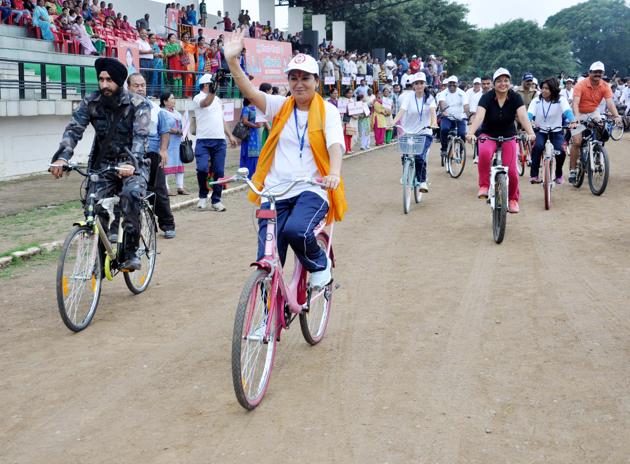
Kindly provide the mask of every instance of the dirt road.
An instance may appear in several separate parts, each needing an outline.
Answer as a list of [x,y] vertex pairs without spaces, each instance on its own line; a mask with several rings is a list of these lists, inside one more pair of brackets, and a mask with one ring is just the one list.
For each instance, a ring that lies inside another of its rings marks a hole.
[[406,217],[402,212],[399,157],[392,147],[347,161],[344,167],[350,210],[336,231],[338,289],[326,339],[314,349],[303,341],[298,327],[292,327],[281,342],[268,395],[258,410],[247,414],[235,401],[230,378],[230,343],[235,305],[255,250],[251,207],[242,194],[226,199],[227,213],[187,211],[178,214],[178,238],[161,242],[157,273],[149,292],[134,298],[121,280],[106,284],[93,324],[79,335],[69,333],[58,317],[54,293],[54,263],[0,282],[2,317],[0,336],[0,463],[237,463],[247,462],[380,463],[612,463],[630,463],[630,266],[627,261],[630,242],[630,139],[610,144],[612,176],[605,196],[593,197],[586,184],[579,191],[567,185],[554,189],[554,210],[544,212],[542,187],[522,183],[521,214],[509,216],[506,240],[500,247],[492,241],[489,207],[475,197],[477,187],[472,162],[458,181],[441,172],[434,145],[430,165],[431,192]]

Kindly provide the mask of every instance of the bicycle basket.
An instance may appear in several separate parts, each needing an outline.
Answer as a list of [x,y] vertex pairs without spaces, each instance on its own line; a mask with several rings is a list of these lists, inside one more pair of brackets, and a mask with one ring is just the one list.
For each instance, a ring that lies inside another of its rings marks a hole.
[[410,135],[406,135],[400,136],[398,144],[399,150],[402,154],[423,154],[425,150],[426,138],[428,137],[425,135],[408,134]]

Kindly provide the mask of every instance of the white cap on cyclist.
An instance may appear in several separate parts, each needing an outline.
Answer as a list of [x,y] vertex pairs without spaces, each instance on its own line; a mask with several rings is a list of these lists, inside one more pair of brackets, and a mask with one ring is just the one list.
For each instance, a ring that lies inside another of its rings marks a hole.
[[510,78],[511,80],[511,75],[509,71],[507,69],[503,68],[499,68],[494,72],[493,77],[493,82],[496,81],[497,78],[502,76],[506,76]]
[[454,75],[450,77],[448,81],[449,84],[458,84],[459,82],[457,76]]
[[473,80],[473,84],[481,84],[481,78],[477,77]]
[[589,69],[589,71],[600,71],[605,72],[605,68],[603,63],[601,61],[597,61],[593,63],[592,63]]
[[199,85],[207,84],[212,82],[212,74],[208,73],[205,73],[199,80]]
[[537,78],[534,77],[532,80],[535,85],[538,86],[538,82]]
[[418,81],[426,82],[426,76],[424,72],[419,72],[417,73],[412,75],[411,79],[408,81],[411,83],[420,82]]
[[573,83],[574,81],[574,79],[570,77],[567,77],[565,80],[565,82],[569,82]]
[[314,75],[319,76],[319,67],[315,59],[309,55],[300,53],[293,57],[290,62],[289,62],[285,71],[287,73],[294,70],[300,70]]

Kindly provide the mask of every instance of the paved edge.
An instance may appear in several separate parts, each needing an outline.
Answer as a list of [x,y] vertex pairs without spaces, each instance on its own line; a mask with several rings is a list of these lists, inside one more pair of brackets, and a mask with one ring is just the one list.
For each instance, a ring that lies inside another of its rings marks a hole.
[[[57,241],[49,242],[22,250],[16,251],[5,257],[0,257],[0,269],[6,268],[13,264],[27,260],[37,255],[42,254],[49,253],[61,248],[63,244],[63,239]],[[390,142],[392,143],[373,147],[366,150],[360,150],[344,157],[343,161],[365,154],[396,144],[398,142]],[[198,201],[197,197],[171,205],[171,211],[177,211],[194,205]],[[248,185],[242,185],[224,190],[223,195],[232,195],[246,190]]]

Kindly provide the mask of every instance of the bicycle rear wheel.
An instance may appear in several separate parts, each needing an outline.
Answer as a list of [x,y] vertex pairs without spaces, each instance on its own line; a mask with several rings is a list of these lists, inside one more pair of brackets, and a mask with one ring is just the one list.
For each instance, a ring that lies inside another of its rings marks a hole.
[[592,152],[594,169],[591,169],[589,164],[588,174],[589,186],[592,193],[597,196],[602,195],[606,189],[609,175],[609,162],[606,150],[603,146],[597,144],[593,146],[593,154]]
[[[309,288],[308,293],[308,311],[302,311],[299,315],[300,325],[302,333],[306,341],[311,345],[315,345],[321,341],[325,334],[329,318],[329,315],[332,302],[332,281],[329,285],[322,289],[315,291]],[[321,233],[317,238],[318,245],[324,250],[328,250],[328,237]]]
[[139,294],[145,291],[148,287],[151,281],[154,271],[156,262],[157,252],[156,226],[153,212],[148,205],[143,204],[140,215],[140,235],[139,246],[137,254],[141,261],[142,266],[140,270],[132,272],[123,272],[125,282],[130,291],[135,294]]
[[58,264],[56,289],[58,308],[63,322],[71,331],[78,332],[86,328],[90,323],[98,306],[101,290],[101,260],[98,248],[99,238],[89,226],[76,226],[70,233],[64,243]]
[[506,173],[501,172],[497,174],[495,185],[495,203],[493,211],[493,237],[496,243],[499,244],[503,241],[505,233],[507,216],[508,202],[508,192],[506,178]]
[[548,210],[551,208],[551,190],[552,186],[551,173],[551,164],[550,160],[543,160],[543,179],[544,201],[545,209]]
[[412,160],[409,158],[405,158],[403,166],[402,184],[403,192],[403,208],[404,214],[408,214],[410,210],[412,190],[413,190],[413,176],[415,175],[415,171]]
[[[239,404],[246,409],[251,410],[260,404],[268,387],[276,351],[277,321],[275,308],[271,308],[271,279],[268,271],[258,269],[252,274],[245,284],[238,303],[235,317],[232,342],[232,377],[234,390]],[[269,335],[265,338],[266,330],[270,326]]]
[[450,146],[450,150],[447,154],[448,168],[449,175],[453,178],[459,178],[464,171],[466,160],[466,151],[464,142],[460,139],[456,139]]
[[525,167],[527,163],[527,155],[525,147],[525,143],[521,141],[519,141],[519,154],[517,162],[517,171],[519,176],[523,176],[525,172]]

